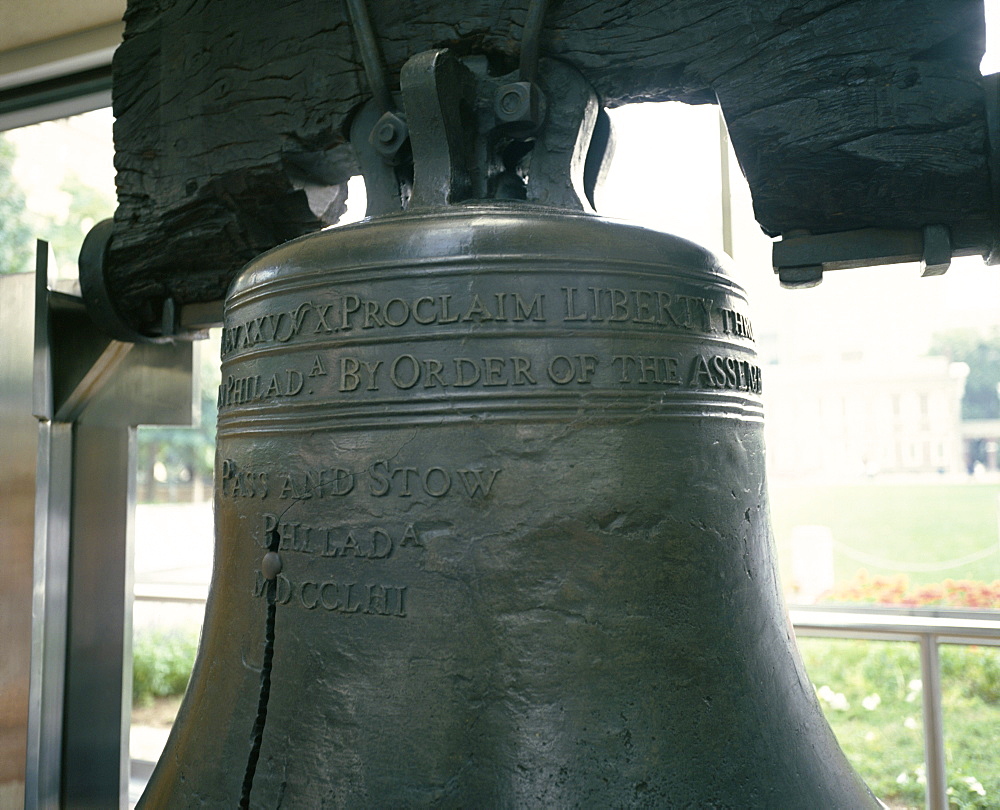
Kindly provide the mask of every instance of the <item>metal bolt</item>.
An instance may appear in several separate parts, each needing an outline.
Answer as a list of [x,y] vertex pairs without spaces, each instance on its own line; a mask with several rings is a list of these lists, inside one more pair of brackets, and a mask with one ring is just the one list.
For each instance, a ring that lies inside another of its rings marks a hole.
[[283,566],[282,560],[279,554],[273,551],[269,551],[264,556],[261,565],[262,572],[267,580],[274,580],[281,571]]
[[538,86],[530,82],[513,82],[498,87],[494,99],[494,111],[498,122],[508,132],[516,137],[526,137],[534,133],[542,122],[544,115],[544,98]]
[[380,127],[377,136],[379,141],[384,144],[389,144],[396,138],[396,129],[391,123],[387,122]]
[[526,96],[517,89],[508,89],[501,94],[498,103],[501,114],[507,117],[514,117],[526,106]]
[[408,138],[408,128],[402,115],[391,111],[383,114],[374,126],[369,136],[369,141],[374,148],[378,152],[387,160],[391,162],[397,159]]

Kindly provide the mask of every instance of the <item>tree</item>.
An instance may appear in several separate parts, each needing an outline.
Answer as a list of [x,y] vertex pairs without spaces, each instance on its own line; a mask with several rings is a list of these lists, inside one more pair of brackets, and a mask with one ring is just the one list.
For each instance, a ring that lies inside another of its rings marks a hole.
[[32,234],[26,219],[25,193],[16,182],[12,174],[12,167],[16,153],[15,146],[0,133],[0,273],[26,272],[32,270],[33,244]]
[[987,331],[972,329],[956,329],[936,334],[932,340],[931,354],[944,356],[954,362],[964,362],[970,367],[962,403],[962,416],[963,420],[1000,418],[1000,399],[997,388],[1000,383],[1000,328],[995,327]]
[[43,236],[49,243],[60,267],[75,265],[84,238],[93,225],[102,220],[114,215],[116,201],[105,192],[86,183],[71,171],[65,175],[60,187],[60,191],[69,195],[70,202],[65,216],[59,219],[50,216],[42,226]]

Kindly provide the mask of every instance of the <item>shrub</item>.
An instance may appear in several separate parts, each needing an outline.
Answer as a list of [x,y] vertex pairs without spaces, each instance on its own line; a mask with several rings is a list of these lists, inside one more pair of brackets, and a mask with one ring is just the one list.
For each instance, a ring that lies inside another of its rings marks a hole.
[[[880,798],[897,807],[922,807],[926,786],[923,762],[922,689],[918,646],[914,643],[812,638],[800,638],[798,642],[809,677],[815,685],[821,706],[850,761]],[[940,651],[950,808],[1000,808],[1000,662],[1000,648],[941,644]]]
[[172,631],[174,632],[152,631],[137,635],[133,644],[133,705],[147,705],[155,698],[183,694],[187,686],[198,645],[197,633]]

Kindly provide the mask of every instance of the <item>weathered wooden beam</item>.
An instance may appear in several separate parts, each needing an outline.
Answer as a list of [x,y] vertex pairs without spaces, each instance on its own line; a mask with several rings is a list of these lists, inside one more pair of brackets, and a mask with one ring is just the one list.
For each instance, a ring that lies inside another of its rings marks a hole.
[[[758,220],[768,233],[936,225],[987,233],[992,209],[985,114],[978,67],[984,44],[983,0],[912,0],[903,7],[891,0],[672,0],[566,0],[551,4],[542,40],[542,53],[569,61],[583,72],[609,107],[642,100],[720,101],[741,165],[750,181]],[[239,267],[259,252],[337,219],[345,191],[341,184],[357,170],[343,134],[351,113],[369,96],[344,5],[336,0],[191,0],[175,3],[129,0],[124,41],[114,60],[118,203],[106,274],[121,313],[138,329],[155,331],[165,299],[181,303],[218,300]],[[527,0],[413,0],[403,3],[369,2],[393,85],[406,58],[434,46],[483,53],[506,68],[515,65]]]

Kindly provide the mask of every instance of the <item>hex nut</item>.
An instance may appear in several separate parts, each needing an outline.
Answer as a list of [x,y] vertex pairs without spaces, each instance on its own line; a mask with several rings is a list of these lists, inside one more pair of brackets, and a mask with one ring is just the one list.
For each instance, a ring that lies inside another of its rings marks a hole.
[[522,137],[532,134],[542,122],[544,115],[544,96],[538,86],[530,82],[512,82],[499,87],[495,94],[494,111],[499,124],[516,136]]
[[375,150],[388,160],[395,159],[406,142],[409,136],[408,129],[405,119],[401,114],[389,111],[383,114],[374,125],[369,136],[369,142]]

